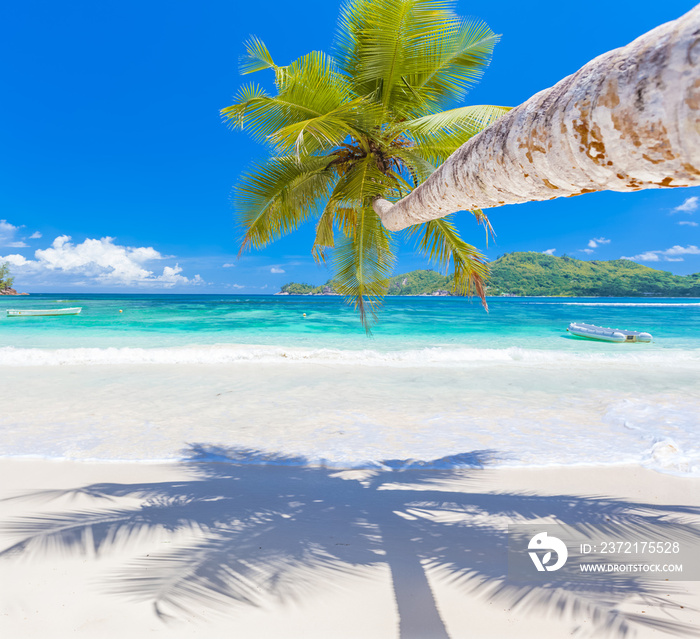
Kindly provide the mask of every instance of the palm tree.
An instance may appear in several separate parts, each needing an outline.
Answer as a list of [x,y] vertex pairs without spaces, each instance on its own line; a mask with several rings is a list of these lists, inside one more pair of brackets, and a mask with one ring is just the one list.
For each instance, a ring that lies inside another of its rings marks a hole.
[[[241,252],[250,247],[258,249],[292,231],[311,218],[316,218],[316,232],[312,252],[316,261],[324,264],[332,247],[333,288],[355,304],[367,329],[386,290],[395,259],[395,241],[371,206],[375,198],[400,199],[428,177],[455,149],[509,110],[494,106],[466,106],[440,111],[463,98],[469,87],[481,77],[499,38],[483,22],[464,20],[453,13],[453,0],[346,0],[340,12],[338,33],[332,56],[315,50],[286,66],[277,66],[264,43],[255,37],[246,43],[247,53],[241,61],[241,73],[273,70],[276,90],[272,95],[255,83],[242,86],[233,104],[221,111],[231,127],[244,130],[271,147],[270,159],[254,166],[238,183],[235,204],[242,231]],[[476,291],[484,302],[484,281],[489,271],[481,253],[461,239],[451,218],[445,218],[412,228],[409,234],[419,234],[419,249],[445,269],[454,264],[454,290],[458,295]],[[487,218],[480,210],[472,213],[490,230]]]
[[574,196],[603,190],[632,191],[649,188],[671,188],[700,185],[700,52],[697,35],[700,30],[700,5],[681,17],[651,31],[626,46],[598,57],[553,87],[540,92],[462,146],[424,184],[397,203],[378,197],[373,206],[387,228],[394,231],[444,216],[455,211]]

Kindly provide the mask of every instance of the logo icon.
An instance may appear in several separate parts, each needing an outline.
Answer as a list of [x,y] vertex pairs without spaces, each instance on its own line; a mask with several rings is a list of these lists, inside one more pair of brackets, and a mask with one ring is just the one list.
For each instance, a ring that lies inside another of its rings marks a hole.
[[[528,553],[538,571],[555,571],[561,568],[565,563],[568,557],[568,552],[565,544],[559,538],[552,536],[548,536],[546,532],[541,532],[532,537],[528,545],[528,550],[547,551],[541,558],[536,551]],[[548,565],[552,557],[552,551],[556,552],[557,558],[555,563]]]

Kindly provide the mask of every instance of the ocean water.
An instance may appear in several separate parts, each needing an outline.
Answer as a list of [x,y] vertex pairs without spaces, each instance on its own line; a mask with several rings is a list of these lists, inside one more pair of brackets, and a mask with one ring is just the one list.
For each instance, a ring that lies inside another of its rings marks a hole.
[[[207,454],[240,462],[321,464],[333,467],[482,467],[594,464],[636,464],[675,474],[700,476],[700,299],[580,298],[490,298],[487,313],[478,302],[458,298],[388,297],[371,337],[366,336],[354,310],[335,297],[174,295],[34,295],[27,297],[0,297],[0,456],[113,461],[178,460]],[[571,320],[653,333],[651,344],[613,344],[573,338],[565,330]],[[48,317],[5,317],[7,308],[51,308],[81,305],[80,316]]]

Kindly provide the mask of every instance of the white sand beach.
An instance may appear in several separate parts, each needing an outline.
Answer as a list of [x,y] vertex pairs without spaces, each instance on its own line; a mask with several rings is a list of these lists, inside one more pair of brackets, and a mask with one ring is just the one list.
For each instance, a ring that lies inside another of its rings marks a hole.
[[[342,351],[329,364],[282,357],[238,362],[63,362],[56,351],[27,350],[21,362],[3,367],[4,406],[0,421],[0,637],[16,639],[79,637],[204,637],[433,639],[442,638],[695,636],[700,630],[700,582],[643,578],[638,575],[598,575],[571,581],[553,577],[541,584],[513,580],[508,556],[509,525],[560,523],[585,535],[621,533],[626,540],[655,541],[659,536],[700,549],[700,485],[697,438],[698,368],[695,360],[662,356],[641,366],[637,356],[604,359],[526,351],[523,359],[483,360],[485,350],[452,366],[351,363]],[[25,361],[35,355],[55,359],[35,366]],[[124,351],[105,349],[101,359],[120,358]],[[164,354],[181,357],[182,348]]]
[[634,466],[531,469],[375,471],[218,463],[146,464],[4,460],[0,461],[1,578],[0,583],[0,636],[9,638],[116,637],[452,637],[672,636],[695,636],[700,628],[700,582],[666,581],[595,582],[566,587],[521,587],[506,580],[504,537],[507,524],[527,522],[601,525],[605,520],[642,531],[652,522],[700,530],[700,479],[664,475]]

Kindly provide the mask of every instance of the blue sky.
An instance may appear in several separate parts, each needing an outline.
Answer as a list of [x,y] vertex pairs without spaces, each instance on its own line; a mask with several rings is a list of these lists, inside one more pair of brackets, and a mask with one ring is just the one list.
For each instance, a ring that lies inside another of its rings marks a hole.
[[[242,81],[237,69],[244,42],[252,33],[264,40],[278,63],[285,63],[313,49],[330,50],[340,1],[336,0],[269,1],[264,4],[213,0],[69,1],[26,0],[5,4],[1,20],[0,55],[3,59],[0,146],[0,256],[12,258],[17,287],[31,292],[72,291],[183,291],[209,293],[269,293],[288,281],[325,282],[330,273],[315,265],[310,255],[311,226],[239,261],[230,193],[239,175],[265,149],[222,125],[218,109],[228,105]],[[588,259],[616,259],[623,256],[679,274],[700,272],[700,188],[643,191],[629,194],[607,193],[493,209],[489,214],[498,236],[486,246],[484,232],[464,213],[458,222],[465,238],[494,259],[502,253],[525,250],[546,251]],[[617,3],[512,2],[476,3],[458,1],[458,13],[483,19],[502,37],[483,81],[467,97],[466,103],[516,105],[574,71],[594,57],[690,10],[692,1]],[[401,245],[397,273],[427,266],[411,243]]]

